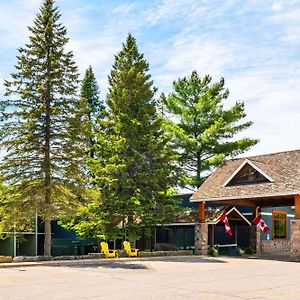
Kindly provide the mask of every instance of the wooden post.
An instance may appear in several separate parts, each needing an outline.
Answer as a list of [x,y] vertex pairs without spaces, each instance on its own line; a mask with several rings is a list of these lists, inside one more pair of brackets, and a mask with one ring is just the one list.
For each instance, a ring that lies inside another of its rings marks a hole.
[[214,246],[214,224],[212,224],[211,227],[211,246]]
[[176,245],[176,226],[174,226],[173,229],[173,244]]
[[295,213],[295,219],[300,219],[300,195],[295,195],[294,197]]
[[198,222],[201,223],[205,223],[205,202],[199,202],[198,205]]
[[253,214],[254,214],[253,219],[257,217],[259,214],[259,208],[257,205],[254,209]]
[[237,233],[237,226],[235,223],[235,244],[239,243],[238,242]]
[[183,241],[184,242],[183,245],[184,249],[186,249],[187,245],[187,228],[185,225],[183,228],[183,238],[184,236]]

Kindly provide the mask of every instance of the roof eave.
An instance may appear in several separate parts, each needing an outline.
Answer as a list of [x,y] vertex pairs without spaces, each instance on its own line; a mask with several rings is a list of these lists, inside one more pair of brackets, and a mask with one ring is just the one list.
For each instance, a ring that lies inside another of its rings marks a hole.
[[208,198],[202,198],[192,199],[192,197],[189,199],[191,203],[192,202],[210,202],[214,201],[231,200],[250,199],[256,199],[270,197],[276,197],[291,196],[300,195],[300,191],[292,191],[294,192],[284,193],[277,193],[269,194],[249,195],[235,196],[233,195],[224,197]]

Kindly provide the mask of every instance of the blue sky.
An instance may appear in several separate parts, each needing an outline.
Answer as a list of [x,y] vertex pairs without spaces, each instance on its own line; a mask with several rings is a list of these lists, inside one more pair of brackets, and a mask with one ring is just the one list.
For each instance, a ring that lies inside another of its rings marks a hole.
[[[230,91],[230,97],[225,106],[233,104],[237,100],[244,100],[248,119],[254,121],[254,125],[239,136],[247,136],[260,139],[260,143],[249,151],[248,155],[296,149],[300,148],[300,1],[292,0],[168,0],[139,1],[69,0],[56,0],[62,15],[62,21],[67,28],[70,39],[69,49],[73,50],[76,61],[82,74],[89,65],[93,67],[104,99],[107,87],[107,77],[115,56],[129,31],[136,37],[140,49],[150,63],[150,70],[159,92],[171,92],[173,80],[190,74],[195,69],[201,75],[210,74],[216,82],[223,76]],[[27,26],[31,24],[40,5],[41,0],[0,0],[0,81],[8,77],[16,61],[17,47],[24,46],[28,38]],[[0,84],[0,94],[3,95],[3,85]]]

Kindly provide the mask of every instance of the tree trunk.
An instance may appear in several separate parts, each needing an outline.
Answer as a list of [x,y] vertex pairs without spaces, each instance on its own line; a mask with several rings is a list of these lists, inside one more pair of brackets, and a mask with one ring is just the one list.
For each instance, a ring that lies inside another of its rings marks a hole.
[[201,162],[202,164],[201,157],[201,152],[197,152],[197,188],[199,188],[201,184]]
[[[45,211],[46,215],[44,221],[45,231],[44,254],[45,255],[51,255],[51,219],[50,215],[52,207],[51,194],[51,176],[50,153],[50,114],[48,111],[46,114],[46,123],[45,146],[45,156],[44,160],[45,168],[45,182],[44,180],[45,186]],[[50,111],[50,104],[48,108]],[[46,111],[47,109],[47,104],[46,106]]]
[[47,217],[44,220],[45,235],[44,244],[44,255],[47,256],[51,256],[51,218]]
[[47,59],[48,59],[47,72],[47,77],[45,93],[45,139],[44,166],[45,202],[44,206],[45,212],[45,236],[44,251],[44,255],[51,255],[51,212],[52,208],[51,191],[51,165],[50,150],[51,128],[51,90],[49,80],[50,82],[50,48],[48,48]]

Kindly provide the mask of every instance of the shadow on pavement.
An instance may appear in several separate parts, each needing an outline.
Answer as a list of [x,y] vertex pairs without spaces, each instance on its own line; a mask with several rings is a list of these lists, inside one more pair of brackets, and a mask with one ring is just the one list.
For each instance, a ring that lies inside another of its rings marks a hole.
[[144,269],[144,270],[148,269],[148,267],[142,264],[134,263],[123,263],[114,262],[110,263],[104,263],[100,264],[94,263],[81,264],[75,265],[70,265],[66,267],[77,268],[98,268],[117,269],[134,269],[132,270]]
[[149,259],[145,259],[142,261],[153,261],[172,262],[177,262],[196,263],[228,263],[224,260],[219,258],[207,257],[208,258],[202,257],[193,256],[191,257],[180,257],[172,256],[174,257],[169,256],[171,257],[166,257],[154,259],[153,258]]
[[259,255],[249,256],[247,257],[243,256],[242,258],[254,259],[269,260],[280,261],[287,262],[291,262],[290,256],[289,254],[285,254],[271,255],[263,254],[265,255]]
[[210,263],[227,263],[226,261],[218,258],[189,257],[158,257],[156,258],[144,258],[141,260],[133,258],[129,260],[123,261],[115,261],[117,260],[111,261],[100,261],[102,260],[87,262],[83,262],[85,263],[79,261],[75,262],[54,263],[49,264],[48,266],[57,267],[83,268],[97,268],[102,267],[100,268],[123,269],[149,269],[145,263],[154,262],[161,262],[184,263],[191,263],[195,264]]

